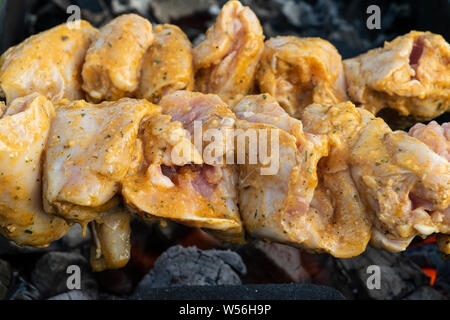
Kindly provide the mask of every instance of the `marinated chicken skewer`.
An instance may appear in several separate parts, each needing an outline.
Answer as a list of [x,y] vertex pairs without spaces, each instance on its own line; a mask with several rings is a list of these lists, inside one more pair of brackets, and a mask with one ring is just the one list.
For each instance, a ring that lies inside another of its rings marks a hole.
[[319,38],[300,38],[292,36],[280,36],[267,40],[264,45],[264,50],[256,77],[260,92],[271,94],[290,115],[300,119],[304,108],[313,103],[318,103],[332,105],[347,101],[345,78],[341,56],[333,45],[327,41]]
[[127,14],[117,17],[101,28],[88,50],[82,72],[83,83],[82,87],[90,100],[97,102],[105,100],[117,100],[123,97],[129,97],[138,88],[143,56],[153,41],[152,24],[146,19],[134,14]]
[[81,87],[81,70],[87,50],[98,31],[85,21],[80,21],[80,28],[71,28],[69,24],[63,24],[28,38],[17,46],[12,47],[4,53],[0,59],[0,96],[6,97],[6,101],[9,105],[15,98],[22,97],[35,92],[42,94],[54,102],[64,99],[76,100],[85,97]]
[[[148,21],[135,15],[126,15],[116,18],[98,32],[84,21],[75,33],[65,24],[30,38],[7,52],[0,60],[0,84],[9,106],[0,103],[0,178],[3,189],[0,199],[0,233],[22,245],[44,246],[64,235],[72,223],[92,224],[95,241],[90,262],[97,271],[124,266],[130,257],[130,215],[123,205],[145,219],[169,219],[191,226],[206,228],[223,240],[244,241],[244,228],[250,235],[340,257],[351,257],[363,252],[368,242],[391,251],[403,251],[415,236],[425,237],[436,232],[440,250],[449,253],[450,216],[449,125],[417,125],[409,133],[394,132],[380,119],[350,103],[338,103],[347,99],[341,59],[335,48],[325,40],[278,37],[267,41],[258,73],[259,88],[274,95],[244,96],[253,90],[256,69],[262,53],[264,36],[256,15],[236,1],[227,3],[205,39],[193,52],[197,90],[203,93],[176,90],[193,88],[191,46],[185,35],[176,26],[164,25],[152,29]],[[448,44],[437,35],[414,32],[379,49],[345,62],[350,97],[362,106],[375,112],[385,105],[416,117],[431,117],[446,111],[449,105]],[[251,132],[258,138],[278,137],[267,144],[272,162],[250,163],[253,150],[243,154],[246,161],[235,165],[228,161],[239,159],[241,148],[250,147]],[[81,86],[92,101],[113,100],[126,96],[144,97],[161,105],[157,106],[146,101],[125,98],[96,105],[84,101]],[[278,165],[276,174],[266,174],[274,163]],[[228,134],[233,128],[241,131],[236,137]]]
[[[290,117],[270,95],[249,96],[235,106],[238,130],[277,130],[279,138],[279,170],[276,175],[262,175],[258,169],[268,164],[239,164],[239,181],[234,166],[220,163],[218,158],[228,156],[220,151],[209,165],[204,152],[213,142],[207,143],[198,150],[195,146],[196,119],[201,122],[204,134],[207,129],[234,128],[235,117],[218,96],[180,91],[163,98],[160,108],[142,100],[126,99],[94,106],[82,101],[59,104],[47,147],[44,171],[44,198],[47,210],[72,222],[87,223],[95,220],[96,249],[102,249],[102,255],[93,249],[92,262],[96,270],[122,266],[129,258],[129,216],[117,207],[118,201],[96,210],[113,199],[120,186],[127,205],[143,217],[170,219],[189,225],[214,230],[222,239],[239,241],[243,236],[243,224],[251,235],[274,241],[283,242],[317,252],[324,251],[339,257],[349,257],[361,253],[369,240],[372,225],[372,243],[392,251],[404,250],[415,235],[426,236],[433,232],[449,233],[448,215],[449,165],[447,160],[416,139],[401,132],[392,132],[381,120],[349,103],[336,106],[312,105],[305,109],[303,123]],[[67,227],[56,230],[48,228],[51,237],[60,237],[68,228],[63,219],[49,216]],[[4,116],[22,107],[20,99],[13,103]],[[37,110],[45,110],[46,99],[41,96]],[[8,221],[11,231],[19,226],[18,221]],[[52,241],[42,236],[32,245]],[[41,211],[31,212],[31,219],[38,217]],[[415,162],[428,169],[417,171]],[[237,209],[238,194],[242,223]],[[14,234],[3,234],[16,240]],[[42,150],[46,144],[41,142],[39,146]],[[111,148],[113,156],[104,148]],[[104,160],[96,163],[96,156]]]
[[244,96],[253,90],[256,69],[263,50],[264,35],[260,24],[255,14],[247,7],[242,6],[239,1],[229,1],[222,9],[214,25],[207,31],[205,40],[194,48],[195,82],[196,90],[205,93],[214,93],[218,95],[228,104],[232,105],[236,103]]
[[166,94],[179,90],[192,90],[194,86],[194,77],[192,51],[192,45],[187,37],[181,29],[173,25],[166,24],[156,26],[153,31],[155,39],[143,58],[140,82],[136,96],[139,98],[145,98],[151,102],[156,103]]
[[400,115],[406,116],[410,115],[416,118],[430,119],[436,117],[450,109],[450,46],[442,36],[428,32],[421,32],[413,31],[386,44],[381,48],[375,49],[357,57],[343,61],[348,89],[348,93],[352,101],[376,115],[382,109],[387,107],[397,110]]

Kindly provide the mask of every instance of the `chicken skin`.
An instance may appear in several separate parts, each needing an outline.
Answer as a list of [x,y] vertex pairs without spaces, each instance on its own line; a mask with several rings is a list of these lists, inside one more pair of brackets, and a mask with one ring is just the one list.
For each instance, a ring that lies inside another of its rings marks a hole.
[[264,35],[260,24],[255,14],[247,7],[242,6],[239,1],[229,1],[222,9],[215,24],[207,31],[205,40],[196,47],[193,52],[194,58],[196,90],[205,93],[214,93],[218,95],[227,103],[231,105],[235,104],[245,95],[252,91],[254,84],[254,78],[257,66],[263,50]]
[[12,47],[5,52],[0,59],[0,96],[6,97],[8,105],[16,98],[25,96],[32,93],[37,92],[45,96],[54,102],[64,99],[74,100],[83,98],[84,94],[81,88],[81,70],[87,50],[98,31],[85,21],[80,21],[80,29],[71,29],[68,24],[63,24],[28,38],[17,46]]
[[313,103],[327,104],[331,105],[346,101],[347,99],[344,71],[341,56],[333,45],[327,41],[319,38],[300,38],[292,36],[279,36],[265,41],[263,53],[257,74],[257,80],[260,92],[265,92],[275,97],[282,107],[292,116],[300,119],[304,108]]
[[[203,144],[200,139],[200,144],[195,142],[196,138],[207,137],[208,129],[218,132],[234,128],[235,116],[218,96],[184,91],[179,91],[164,97],[159,103],[164,114],[170,116],[172,126],[178,126],[177,131],[150,119],[144,124],[142,136],[144,155],[140,165],[132,173],[128,174],[123,185],[122,193],[126,202],[131,209],[145,218],[155,218],[170,219],[194,227],[206,228],[220,238],[232,241],[243,241],[243,229],[237,206],[237,173],[234,166],[219,162],[227,155],[220,151],[209,156],[207,150],[215,145],[225,146],[226,141],[216,141]],[[147,150],[156,150],[155,146],[150,146],[157,141],[167,142],[156,144],[161,147],[159,154],[155,151],[150,152]],[[178,149],[185,151],[177,156],[173,153]],[[201,125],[200,132],[195,131],[197,125]],[[148,138],[151,131],[153,138]]]
[[[370,224],[366,217],[363,205],[359,198],[353,197],[358,192],[352,180],[349,168],[337,159],[344,156],[349,150],[337,148],[332,139],[328,139],[326,135],[305,133],[301,122],[289,116],[272,96],[263,95],[245,97],[233,108],[240,120],[237,126],[243,130],[258,129],[279,130],[278,152],[280,167],[275,175],[261,175],[259,171],[260,164],[252,165],[247,163],[239,165],[240,176],[239,181],[239,205],[245,227],[250,234],[269,240],[285,243],[315,252],[327,252],[337,257],[350,257],[363,253],[370,238]],[[331,170],[322,170],[322,165],[326,166]]]
[[155,112],[159,112],[159,108],[144,100],[137,100],[124,98],[115,102],[107,102],[97,105],[90,104],[84,101],[64,102],[57,106],[55,118],[53,122],[46,151],[43,181],[44,208],[48,212],[60,215],[69,221],[77,222],[84,226],[102,213],[116,206],[120,200],[115,196],[120,189],[120,183],[124,178],[138,149],[137,136],[141,121]]
[[351,100],[374,114],[384,108],[395,109],[401,115],[406,116],[410,115],[415,118],[430,119],[436,117],[450,109],[450,46],[442,36],[428,32],[421,32],[413,31],[385,44],[383,48],[378,48],[352,59],[345,60],[344,65],[349,95]]
[[193,64],[192,53],[192,45],[187,37],[181,29],[173,25],[166,24],[156,26],[153,31],[155,39],[143,59],[140,83],[136,96],[139,98],[144,98],[156,104],[165,94],[169,94],[178,90],[192,90],[194,86]]
[[55,115],[52,103],[43,96],[36,93],[24,97],[15,99],[0,119],[0,233],[7,238],[13,240],[20,245],[28,245],[38,247],[43,247],[60,238],[69,230],[69,225],[61,218],[46,214],[42,208],[41,178],[42,166],[42,158],[49,133],[51,122]]
[[101,28],[88,50],[82,72],[83,83],[82,87],[89,99],[95,102],[100,102],[106,100],[117,100],[123,97],[129,97],[138,88],[142,59],[145,53],[153,40],[152,27],[150,22],[144,18],[134,14],[127,14],[117,17]]

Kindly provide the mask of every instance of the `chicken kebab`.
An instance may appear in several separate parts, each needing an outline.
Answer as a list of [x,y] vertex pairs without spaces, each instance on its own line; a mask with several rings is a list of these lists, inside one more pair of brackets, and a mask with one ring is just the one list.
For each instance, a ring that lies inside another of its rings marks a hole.
[[[78,31],[61,25],[32,37],[7,51],[0,59],[0,94],[6,98],[6,104],[0,104],[0,177],[2,188],[0,196],[0,234],[22,245],[45,246],[64,235],[74,223],[92,227],[94,241],[91,252],[91,264],[96,271],[125,266],[130,256],[130,214],[146,219],[168,219],[191,226],[203,228],[226,241],[243,242],[250,236],[289,244],[315,252],[327,252],[337,257],[351,257],[362,253],[368,243],[392,251],[404,251],[414,237],[438,233],[438,245],[442,251],[449,253],[450,211],[449,124],[416,125],[409,133],[391,130],[383,120],[374,116],[376,99],[357,100],[348,60],[343,62],[337,50],[327,41],[315,38],[278,37],[264,41],[261,25],[253,12],[236,1],[230,1],[224,7],[203,41],[194,49],[182,30],[172,25],[152,26],[148,20],[133,14],[119,16],[98,30],[82,20]],[[448,43],[426,32],[412,43],[409,65],[418,74],[409,82],[418,82],[427,88],[418,98],[401,90],[383,97],[391,108],[397,108],[398,102],[432,116],[437,115],[437,104],[431,113],[425,110],[431,100],[448,105]],[[277,136],[267,146],[278,167],[275,173],[262,174],[270,164],[249,161],[256,149],[251,149],[250,138],[254,131],[259,138]],[[369,80],[357,81],[365,97],[379,96]],[[382,49],[369,59],[354,58],[370,62],[386,55]],[[402,80],[391,72],[388,80],[398,83]],[[390,49],[396,58],[399,45]],[[435,64],[435,69],[425,68],[424,64]],[[351,98],[358,106],[346,101]],[[242,154],[244,161],[236,161]]]

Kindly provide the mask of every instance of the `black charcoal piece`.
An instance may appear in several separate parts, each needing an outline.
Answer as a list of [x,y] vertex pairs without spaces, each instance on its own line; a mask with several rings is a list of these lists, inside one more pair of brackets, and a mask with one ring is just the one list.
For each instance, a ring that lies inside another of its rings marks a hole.
[[412,294],[405,298],[405,300],[447,300],[447,298],[441,294],[436,290],[433,288],[429,286],[423,286],[418,289],[412,293]]
[[42,296],[38,289],[20,276],[15,272],[14,275],[14,286],[8,298],[10,300],[38,300],[42,299]]
[[241,281],[239,274],[245,274],[246,268],[241,258],[237,253],[230,251],[206,250],[200,250],[194,247],[184,248],[180,246],[175,246],[170,248],[161,255],[155,263],[154,267],[141,281],[138,285],[133,296],[136,298],[143,296],[150,290],[156,288],[188,286],[240,285]]
[[217,0],[198,0],[194,1],[176,0],[153,0],[150,5],[153,11],[154,15],[160,23],[169,23],[182,18],[194,15],[199,13],[208,12],[212,6],[217,6]]
[[12,269],[10,265],[7,261],[1,260],[0,261],[0,300],[1,300],[5,299],[12,281]]
[[80,289],[91,295],[92,298],[95,298],[97,294],[97,288],[98,286],[91,272],[91,269],[88,261],[81,255],[77,253],[67,252],[49,252],[41,257],[37,262],[35,267],[31,275],[31,281],[40,291],[45,299],[65,292],[73,288],[68,288],[68,278],[75,273],[67,271],[68,266],[78,266],[80,270],[80,277],[81,287]]
[[86,244],[91,241],[91,237],[90,230],[91,229],[87,228],[86,236],[83,236],[82,232],[83,234],[82,227],[78,224],[74,224],[67,234],[65,234],[63,238],[59,239],[62,245],[65,250],[72,250]]
[[[398,253],[392,253],[382,250],[369,247],[364,253],[356,257],[348,259],[335,259],[335,270],[337,271],[332,274],[334,286],[343,289],[342,293],[349,298],[360,298],[380,300],[393,299],[402,299],[409,295],[419,288],[429,284],[429,278],[422,272],[421,268],[408,258]],[[368,278],[375,275],[375,269],[379,269],[380,284],[379,288],[373,285],[375,282]]]

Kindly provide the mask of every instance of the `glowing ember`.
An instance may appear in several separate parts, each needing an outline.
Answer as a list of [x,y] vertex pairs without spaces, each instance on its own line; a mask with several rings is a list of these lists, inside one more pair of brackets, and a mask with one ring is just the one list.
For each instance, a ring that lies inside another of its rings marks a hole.
[[430,285],[433,286],[435,282],[437,274],[437,273],[436,269],[432,268],[422,268],[422,270],[430,279]]

